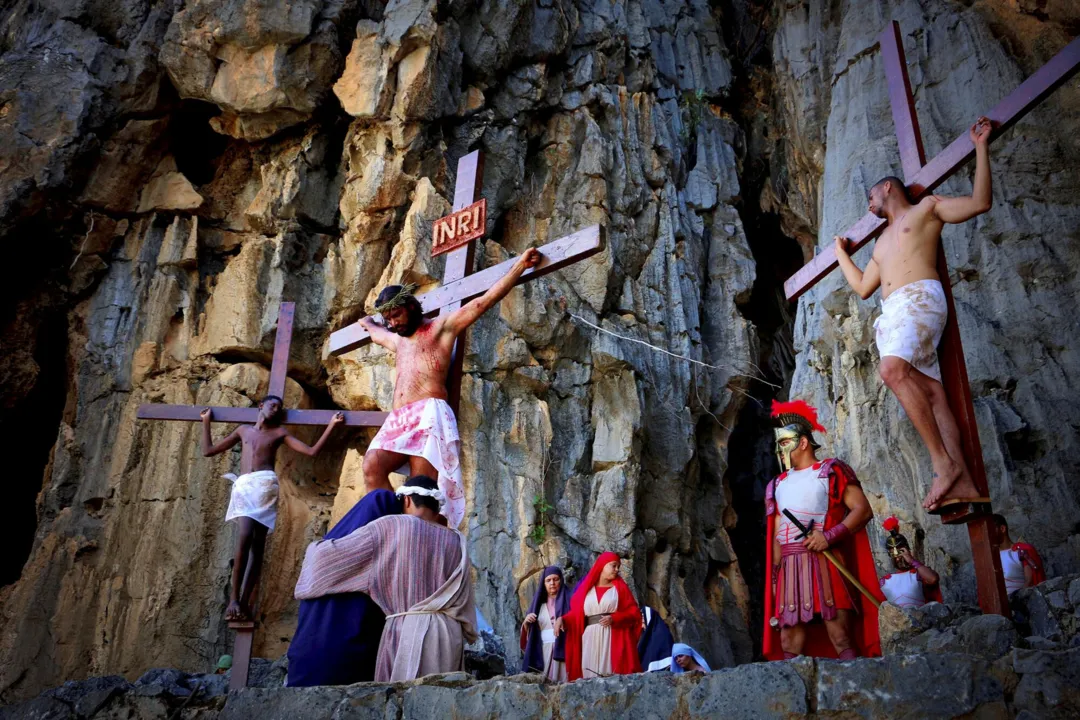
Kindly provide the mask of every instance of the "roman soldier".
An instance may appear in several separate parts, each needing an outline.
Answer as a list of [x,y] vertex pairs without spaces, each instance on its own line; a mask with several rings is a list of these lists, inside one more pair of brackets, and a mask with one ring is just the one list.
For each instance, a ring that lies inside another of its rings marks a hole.
[[[766,486],[767,541],[766,554],[771,576],[767,586],[763,652],[771,661],[803,654],[845,660],[860,656],[880,656],[877,607],[860,593],[865,592],[882,601],[865,526],[873,514],[853,469],[838,459],[817,460],[816,452],[820,448],[812,433],[825,430],[817,421],[817,410],[802,401],[780,403],[773,401],[772,416],[775,422],[776,453],[783,472]],[[852,574],[862,588],[847,583],[839,569],[823,554],[826,550]]]
[[1004,515],[994,514],[993,518],[997,534],[997,539],[1007,593],[1011,596],[1016,591],[1025,587],[1033,587],[1045,581],[1046,575],[1042,559],[1033,545],[1023,542],[1013,542],[1010,535],[1008,523]]
[[889,517],[883,522],[883,527],[889,534],[886,539],[886,548],[897,571],[881,577],[880,584],[881,590],[889,602],[900,607],[920,607],[931,601],[943,602],[939,585],[939,576],[933,569],[921,563],[913,556],[907,538],[899,533],[900,522],[894,517]]

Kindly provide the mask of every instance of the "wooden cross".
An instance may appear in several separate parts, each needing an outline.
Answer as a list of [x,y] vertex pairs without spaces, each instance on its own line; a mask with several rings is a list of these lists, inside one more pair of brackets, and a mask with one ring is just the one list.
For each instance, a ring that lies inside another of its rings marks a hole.
[[[510,270],[516,260],[511,259],[472,274],[475,243],[470,243],[447,253],[442,286],[422,295],[418,299],[426,316],[442,313],[448,314],[459,308],[462,303],[481,295]],[[539,247],[542,258],[537,266],[525,270],[517,284],[537,278],[599,253],[604,248],[604,233],[602,225],[594,225]],[[453,213],[471,206],[482,187],[483,157],[479,151],[474,151],[459,160],[453,207]],[[358,348],[370,342],[370,336],[358,322],[330,334],[330,354],[339,355]],[[459,337],[455,344],[447,381],[449,403],[456,413],[458,409],[464,353],[464,337]]]
[[[915,204],[950,177],[974,155],[974,145],[965,132],[931,160],[926,160],[904,54],[899,24],[894,21],[881,35],[880,40],[902,167],[909,197]],[[947,299],[948,317],[939,350],[943,386],[961,433],[964,456],[979,496],[989,497],[987,480],[944,250],[939,241],[937,269]],[[979,603],[983,612],[1009,616],[1010,610],[997,546],[993,541],[995,533],[988,504],[963,505],[942,514],[942,521],[949,524],[967,523],[976,573]],[[998,137],[1076,73],[1080,66],[1080,39],[1078,37],[985,115],[995,124],[991,139]],[[784,283],[788,301],[795,300],[838,266],[831,244]],[[844,233],[852,253],[880,235],[887,221],[868,213]]]
[[[295,303],[283,301],[280,306],[267,394],[284,398],[295,310]],[[250,620],[229,621],[228,627],[236,632],[230,676],[230,689],[245,688],[248,679],[255,626],[256,611],[253,603]],[[137,410],[137,419],[201,422],[200,414],[207,406],[195,405],[143,404]],[[301,425],[327,425],[338,410],[309,410],[291,409],[285,411],[284,424]],[[258,418],[259,408],[212,407],[212,422],[255,424]],[[382,412],[346,411],[346,426],[380,426],[387,414]],[[252,597],[257,597],[258,587],[252,590]]]

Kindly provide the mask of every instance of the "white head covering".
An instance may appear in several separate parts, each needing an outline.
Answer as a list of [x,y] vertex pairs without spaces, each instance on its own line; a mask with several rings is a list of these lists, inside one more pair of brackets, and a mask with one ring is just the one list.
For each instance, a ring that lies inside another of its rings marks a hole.
[[396,489],[395,494],[399,497],[403,497],[409,495],[415,495],[433,498],[439,503],[440,512],[446,504],[446,496],[441,490],[435,489],[431,489],[419,486],[411,485],[407,482]]
[[680,643],[673,644],[671,659],[671,664],[670,668],[672,673],[684,673],[686,671],[678,665],[675,659],[680,655],[685,655],[693,657],[697,664],[700,665],[705,672],[711,672],[710,666],[698,652],[688,645]]

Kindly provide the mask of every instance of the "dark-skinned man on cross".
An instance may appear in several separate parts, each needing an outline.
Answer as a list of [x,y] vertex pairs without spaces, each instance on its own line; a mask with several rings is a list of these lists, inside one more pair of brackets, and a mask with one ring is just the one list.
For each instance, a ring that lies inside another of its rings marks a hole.
[[969,135],[976,148],[976,169],[972,195],[960,197],[926,196],[914,205],[909,202],[903,181],[890,175],[877,183],[869,190],[869,212],[888,221],[865,270],[859,270],[848,253],[848,238],[835,237],[835,253],[840,267],[849,284],[865,300],[880,286],[882,293],[882,314],[875,323],[876,339],[881,359],[879,371],[884,384],[895,394],[929,451],[933,468],[933,484],[922,505],[932,513],[946,496],[972,499],[979,495],[962,453],[960,430],[942,384],[937,350],[947,319],[946,297],[937,271],[938,248],[944,223],[962,223],[990,210],[992,201],[988,146],[993,124],[983,116],[971,127]]
[[241,473],[239,477],[225,476],[234,481],[226,521],[237,520],[239,528],[231,581],[230,601],[225,614],[226,620],[237,621],[250,619],[251,596],[260,575],[267,534],[275,528],[279,486],[274,466],[278,449],[284,444],[293,450],[307,456],[316,456],[326,443],[333,429],[346,420],[343,413],[336,413],[314,446],[309,446],[291,434],[281,423],[284,416],[282,398],[270,394],[260,402],[258,418],[254,425],[241,425],[217,444],[213,443],[210,428],[214,411],[208,407],[201,412],[202,425],[201,446],[204,457],[218,455],[241,443]]
[[483,314],[509,293],[525,271],[538,265],[542,256],[536,248],[530,248],[522,254],[507,273],[483,294],[453,312],[430,319],[424,318],[420,303],[406,286],[387,286],[378,296],[375,307],[385,324],[379,324],[369,317],[359,321],[375,343],[396,353],[396,377],[392,411],[365,453],[363,467],[366,490],[392,489],[388,475],[408,461],[411,476],[435,477],[446,500],[444,511],[450,526],[455,529],[464,517],[465,502],[459,459],[460,441],[454,412],[448,402],[447,376],[456,339]]

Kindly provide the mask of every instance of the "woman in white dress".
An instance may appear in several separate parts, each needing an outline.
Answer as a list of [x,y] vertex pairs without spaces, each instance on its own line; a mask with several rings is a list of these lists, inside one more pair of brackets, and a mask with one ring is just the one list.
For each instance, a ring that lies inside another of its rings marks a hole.
[[637,642],[642,626],[640,611],[627,584],[619,577],[620,559],[615,553],[607,552],[602,554],[573,594],[570,612],[556,624],[556,632],[565,625],[567,636],[566,653],[568,680],[641,672],[637,650]]
[[561,628],[556,632],[556,624],[570,609],[570,594],[565,585],[562,570],[554,565],[544,568],[541,581],[521,629],[521,647],[524,653],[522,672],[541,672],[547,681],[566,682],[565,645],[565,633]]

